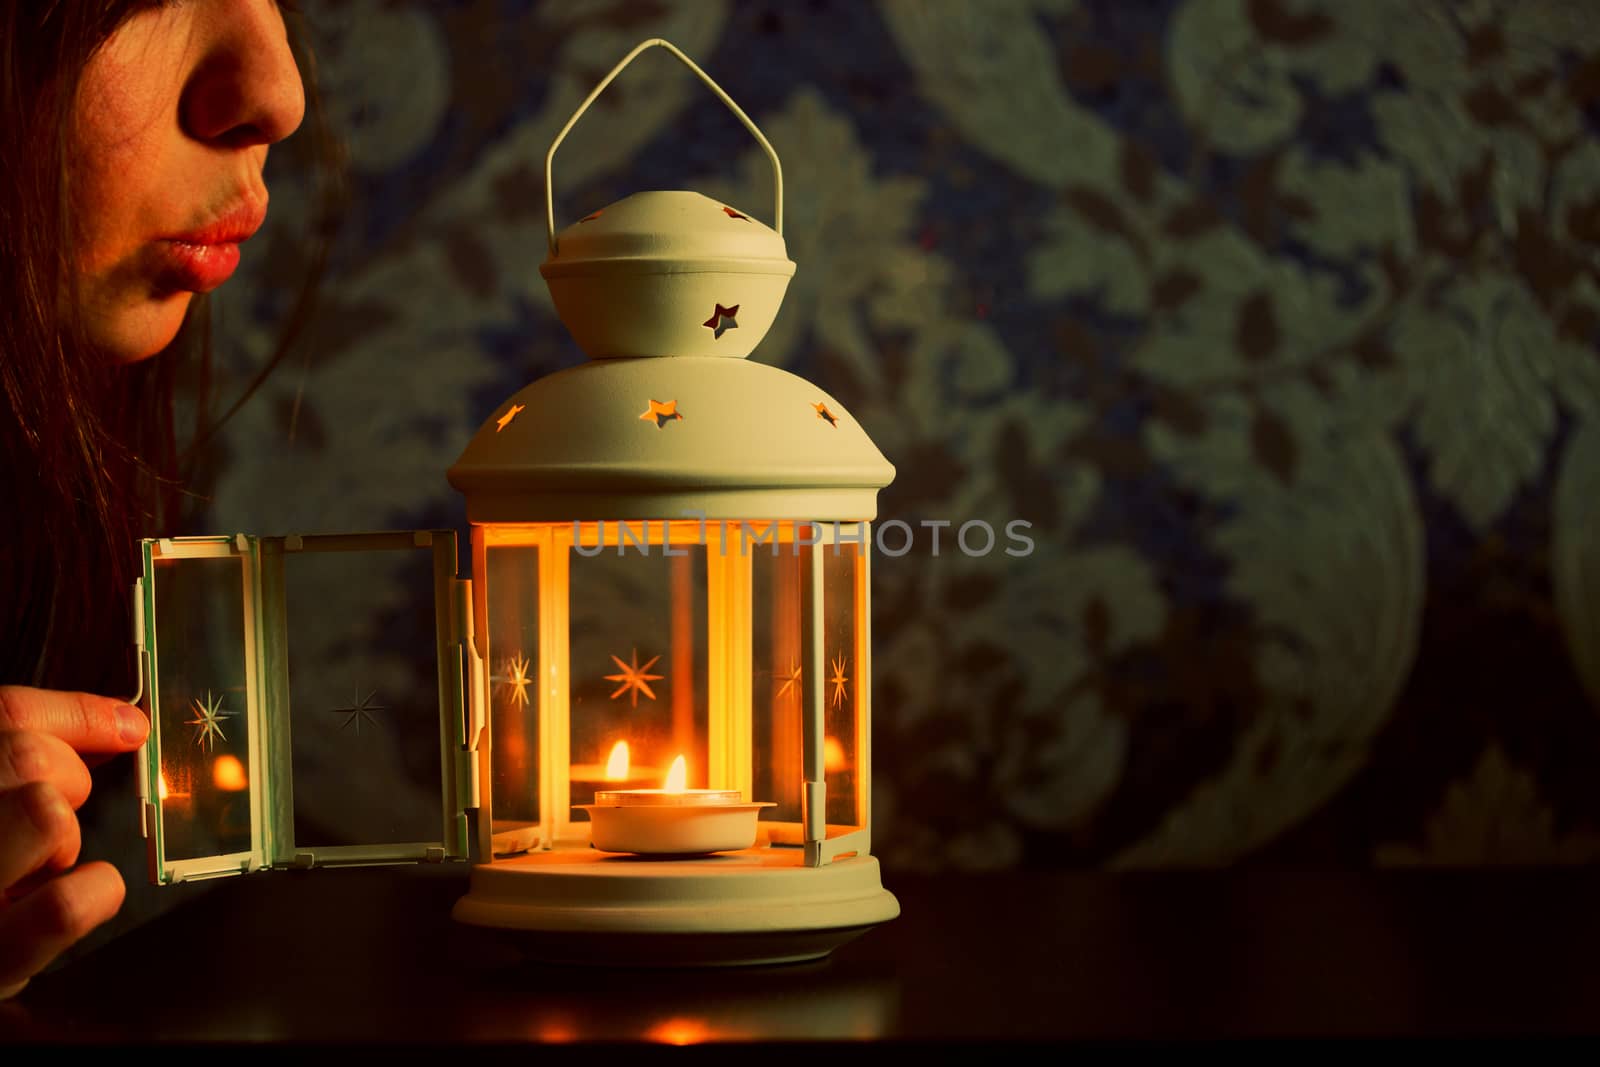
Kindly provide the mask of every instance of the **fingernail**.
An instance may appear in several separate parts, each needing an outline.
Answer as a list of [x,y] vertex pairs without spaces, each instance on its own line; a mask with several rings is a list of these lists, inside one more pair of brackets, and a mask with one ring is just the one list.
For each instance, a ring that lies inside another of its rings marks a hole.
[[130,705],[122,705],[117,708],[117,717],[119,737],[125,743],[132,745],[143,742],[148,731],[147,719],[140,710]]

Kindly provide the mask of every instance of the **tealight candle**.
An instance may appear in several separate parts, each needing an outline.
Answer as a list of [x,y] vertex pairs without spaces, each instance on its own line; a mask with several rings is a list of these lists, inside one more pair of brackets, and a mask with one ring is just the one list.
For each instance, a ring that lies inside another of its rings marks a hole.
[[591,823],[591,842],[598,850],[649,855],[697,855],[750,848],[756,841],[758,812],[772,803],[745,803],[739,790],[686,789],[686,760],[680,754],[672,765],[662,788],[603,790],[596,793],[595,804],[577,806],[588,813]]

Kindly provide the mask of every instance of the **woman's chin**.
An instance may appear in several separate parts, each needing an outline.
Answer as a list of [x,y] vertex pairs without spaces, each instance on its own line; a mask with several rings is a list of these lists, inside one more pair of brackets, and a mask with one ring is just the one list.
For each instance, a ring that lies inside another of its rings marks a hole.
[[87,324],[90,340],[114,362],[120,364],[137,363],[158,354],[170,345],[182,327],[193,297],[192,293],[179,291],[144,300],[132,307],[120,309],[114,313],[90,316],[91,321]]

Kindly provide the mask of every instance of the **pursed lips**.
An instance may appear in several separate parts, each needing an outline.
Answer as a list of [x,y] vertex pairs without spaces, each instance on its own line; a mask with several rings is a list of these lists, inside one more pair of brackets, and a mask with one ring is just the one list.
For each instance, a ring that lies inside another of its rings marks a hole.
[[183,233],[169,236],[163,239],[179,243],[195,245],[239,244],[249,239],[263,224],[268,209],[265,197],[244,201],[205,224]]
[[250,238],[263,224],[266,213],[266,199],[262,197],[245,201],[227,212],[192,230],[156,241],[159,285],[165,290],[204,293],[218,287],[235,272],[240,258],[239,245]]

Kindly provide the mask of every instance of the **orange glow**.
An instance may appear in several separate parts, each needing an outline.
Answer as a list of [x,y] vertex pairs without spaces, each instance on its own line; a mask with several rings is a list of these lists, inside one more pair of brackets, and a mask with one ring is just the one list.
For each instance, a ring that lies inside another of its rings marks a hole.
[[521,411],[525,409],[525,405],[516,404],[497,420],[496,433],[503,431],[506,427]]
[[680,1046],[696,1044],[706,1041],[710,1036],[710,1029],[704,1021],[698,1019],[675,1017],[664,1020],[650,1027],[643,1035],[646,1040]]
[[647,410],[638,417],[643,421],[654,421],[659,429],[665,426],[667,422],[675,420],[682,420],[685,416],[676,410],[676,399],[663,402],[649,399]]
[[611,782],[627,780],[630,767],[630,751],[628,743],[624,740],[618,740],[613,747],[606,764],[605,773],[605,780]]
[[169,786],[163,772],[159,777],[159,799],[166,800],[169,795]]
[[836,737],[830,736],[825,738],[824,751],[824,761],[825,773],[832,774],[844,771],[848,766],[846,754],[842,745]]
[[665,793],[682,793],[686,791],[687,785],[686,758],[680,754],[676,758],[670,768],[662,788]]
[[218,789],[226,791],[242,791],[248,788],[248,780],[241,762],[237,757],[226,754],[217,758],[213,766],[213,782]]
[[538,1023],[534,1033],[538,1041],[555,1044],[576,1042],[579,1038],[578,1030],[570,1019],[562,1016],[554,1016]]

